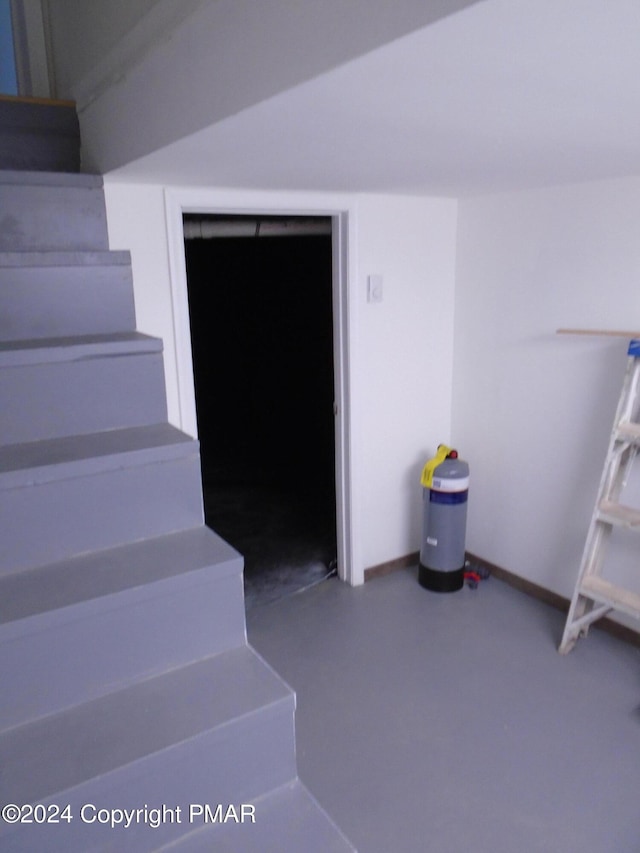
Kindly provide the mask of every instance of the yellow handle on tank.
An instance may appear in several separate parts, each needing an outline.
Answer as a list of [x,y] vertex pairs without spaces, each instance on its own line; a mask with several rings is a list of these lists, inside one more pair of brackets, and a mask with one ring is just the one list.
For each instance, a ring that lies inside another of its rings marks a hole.
[[421,485],[426,488],[431,488],[435,469],[443,462],[452,451],[452,448],[442,444],[438,446],[436,454],[432,459],[428,460],[423,469],[421,477]]

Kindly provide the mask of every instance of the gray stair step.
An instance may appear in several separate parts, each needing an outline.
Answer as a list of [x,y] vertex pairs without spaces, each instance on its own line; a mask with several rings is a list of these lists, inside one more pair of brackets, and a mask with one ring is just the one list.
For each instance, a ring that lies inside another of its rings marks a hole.
[[0,539],[0,574],[43,565],[92,550],[99,550],[196,527],[203,523],[202,493],[198,442],[167,424],[153,425],[0,447],[0,516],[3,520],[3,535]]
[[74,251],[79,250],[104,251],[108,249],[106,213],[101,177],[47,172],[0,171],[0,251]]
[[[0,848],[10,851],[34,851],[153,850],[195,828],[189,821],[189,804],[225,802],[249,803],[265,791],[284,785],[296,777],[293,728],[294,697],[291,691],[253,651],[245,646],[143,682],[65,712],[13,730],[0,737],[0,802],[70,805],[71,823],[11,827],[0,823]],[[122,831],[105,824],[82,822],[80,808],[89,803],[105,809],[170,806],[179,820],[168,820],[156,829],[141,820]]]
[[80,165],[80,152],[77,138],[60,134],[49,137],[36,130],[15,128],[7,129],[0,124],[0,169],[69,173],[78,172]]
[[11,684],[0,705],[0,731],[99,696],[130,683],[241,645],[245,642],[242,573],[242,557],[213,531],[202,527],[126,546],[93,553],[0,578],[0,684]]
[[135,330],[135,317],[130,256],[128,252],[0,252],[0,341],[48,337],[101,334]]
[[135,332],[0,343],[0,398],[11,402],[0,411],[0,444],[36,441],[64,436],[159,423],[167,418],[161,341]]
[[231,811],[220,810],[224,822],[213,823],[162,848],[162,853],[240,853],[329,853],[356,853],[354,848],[300,781],[296,779],[256,800],[252,804],[254,811],[238,809]]
[[80,142],[78,118],[73,104],[57,102],[45,103],[3,96],[0,100],[0,169],[38,170],[72,172],[78,171],[80,164]]

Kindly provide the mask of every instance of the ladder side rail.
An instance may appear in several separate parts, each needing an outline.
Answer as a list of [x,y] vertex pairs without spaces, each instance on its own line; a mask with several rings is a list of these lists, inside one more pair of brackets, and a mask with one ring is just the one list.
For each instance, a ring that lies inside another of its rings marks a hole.
[[612,532],[612,525],[596,521],[597,505],[590,524],[582,558],[578,578],[571,601],[559,650],[563,654],[571,650],[581,634],[586,635],[589,624],[604,614],[600,613],[584,624],[585,621],[593,611],[594,601],[588,596],[582,594],[581,589],[584,578],[594,575],[599,575],[602,569],[605,546]]
[[634,395],[637,391],[638,367],[640,367],[640,359],[630,355],[627,361],[623,384],[610,435],[605,464],[603,470],[598,487],[596,503],[596,510],[601,500],[610,494],[609,490],[615,483],[620,464],[619,454],[615,453],[619,442],[618,431],[620,423],[630,418],[634,403]]
[[618,504],[632,470],[633,464],[640,448],[637,440],[629,438],[620,428],[625,424],[636,424],[635,418],[640,396],[640,356],[630,356],[628,362],[610,444],[610,449],[605,467],[610,466],[612,470],[605,486],[605,492],[598,497],[598,501],[606,500]]
[[618,503],[628,479],[638,448],[631,442],[618,439],[611,443],[604,470],[604,475],[601,482],[596,502],[596,509],[600,508],[603,501],[607,501],[611,503]]
[[629,359],[634,361],[634,366],[631,383],[632,383],[629,398],[629,407],[626,413],[627,420],[632,423],[637,423],[640,416],[640,356],[636,355],[630,355]]
[[614,430],[623,421],[633,421],[635,405],[638,399],[638,384],[640,376],[640,357],[633,355],[629,355],[625,372],[619,401],[614,422]]
[[602,501],[606,499],[611,500],[617,498],[622,488],[622,481],[620,476],[621,466],[621,452],[617,446],[616,433],[617,419],[611,434],[608,448],[606,462],[598,486],[594,507],[590,521],[576,586],[576,593],[579,592],[583,578],[588,575],[599,574],[602,568],[604,550],[612,531],[612,525],[599,520],[598,516]]
[[631,443],[626,443],[623,449],[621,457],[621,466],[620,491],[617,496],[619,498],[626,485],[632,469],[634,461],[638,452],[638,446]]

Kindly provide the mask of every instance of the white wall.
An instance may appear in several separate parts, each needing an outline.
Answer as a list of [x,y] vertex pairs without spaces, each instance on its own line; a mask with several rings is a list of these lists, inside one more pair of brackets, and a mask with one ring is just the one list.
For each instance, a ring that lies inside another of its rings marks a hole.
[[[640,178],[455,201],[391,196],[334,196],[202,190],[214,208],[325,212],[347,210],[351,221],[348,267],[353,486],[353,524],[356,579],[367,568],[418,550],[420,539],[419,472],[440,441],[453,442],[470,463],[472,476],[467,541],[470,551],[567,598],[572,592],[626,360],[626,339],[556,336],[558,326],[636,330],[640,324]],[[131,248],[139,329],[164,338],[170,420],[180,425],[180,401],[163,187],[114,183],[106,180],[106,196],[112,248]],[[379,304],[366,302],[366,283],[370,273],[384,276],[384,301]],[[622,570],[629,574],[632,557],[623,554]]]
[[[328,213],[346,211],[349,221],[348,267],[349,398],[353,428],[351,436],[352,485],[353,581],[361,582],[364,569],[418,550],[420,538],[420,470],[439,442],[450,440],[450,431],[456,208],[455,201],[387,196],[328,196],[320,194],[255,193],[199,189],[197,207],[220,210]],[[180,427],[180,393],[193,396],[193,386],[180,388],[169,262],[163,187],[114,183],[107,178],[105,188],[111,248],[132,251],[137,318],[140,331],[163,337],[170,421]],[[380,304],[366,302],[367,275],[374,273],[384,276],[384,299]],[[180,194],[179,188],[170,188],[168,192]]]
[[626,339],[559,336],[554,333],[558,327],[640,330],[640,180],[636,178],[461,201],[459,207],[452,420],[454,440],[472,466],[467,547],[478,555],[568,598],[572,594],[626,362]]
[[[420,474],[426,459],[433,455],[438,444],[450,442],[450,424],[453,340],[454,252],[457,203],[450,201],[360,195],[358,202],[358,282],[360,307],[357,389],[362,408],[359,434],[355,436],[362,464],[363,558],[366,568],[420,550],[421,500]],[[366,303],[366,281],[369,274],[383,275],[383,303]]]
[[136,315],[138,330],[162,338],[164,346],[164,363],[169,421],[180,427],[179,402],[174,324],[171,295],[163,187],[151,185],[127,185],[111,183],[105,180],[105,197],[107,209],[110,247],[114,249],[131,250]]

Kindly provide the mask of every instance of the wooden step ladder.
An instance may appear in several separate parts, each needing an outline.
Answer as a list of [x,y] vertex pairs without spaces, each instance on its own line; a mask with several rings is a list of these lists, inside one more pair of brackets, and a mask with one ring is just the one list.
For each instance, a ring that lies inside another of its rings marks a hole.
[[614,527],[640,530],[640,510],[620,503],[621,496],[640,446],[640,339],[631,339],[628,350],[628,361],[595,506],[588,532],[579,573],[559,650],[563,654],[568,653],[580,637],[586,635],[590,625],[611,611],[617,611],[640,619],[640,594],[622,588],[604,579],[602,573],[606,548]]

